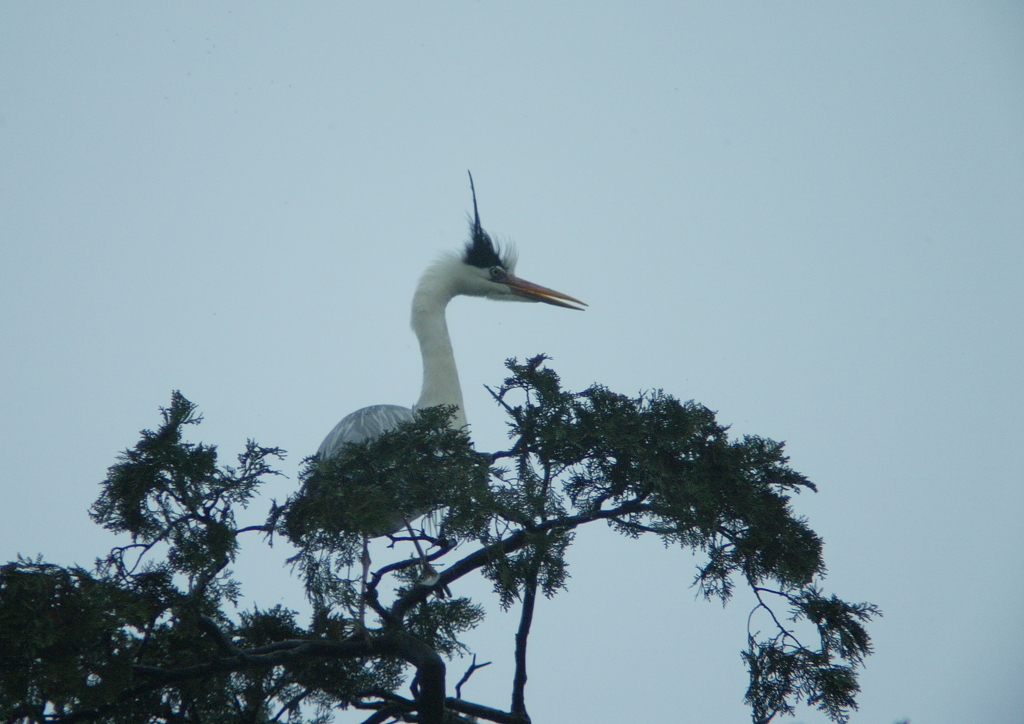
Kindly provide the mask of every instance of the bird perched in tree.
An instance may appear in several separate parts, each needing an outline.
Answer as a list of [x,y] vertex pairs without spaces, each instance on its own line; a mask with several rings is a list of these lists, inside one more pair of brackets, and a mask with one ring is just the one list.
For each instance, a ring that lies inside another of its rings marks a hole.
[[450,424],[456,429],[467,425],[458,373],[445,317],[446,305],[457,295],[481,297],[499,301],[541,302],[581,311],[585,303],[567,295],[515,277],[516,255],[511,249],[501,250],[491,237],[481,226],[473,182],[470,174],[474,213],[470,228],[470,237],[461,254],[447,253],[427,268],[420,279],[412,300],[411,326],[419,342],[423,365],[423,378],[420,398],[412,408],[384,404],[365,407],[344,417],[325,438],[317,453],[326,459],[336,454],[347,443],[358,443],[375,437],[405,421],[411,420],[415,410],[440,405],[450,405],[456,408]]
[[[412,299],[411,326],[418,339],[423,363],[423,378],[420,398],[412,408],[384,404],[365,407],[344,417],[325,438],[317,453],[323,460],[334,456],[348,443],[359,443],[374,438],[406,421],[412,420],[415,410],[447,404],[456,408],[449,424],[458,430],[467,424],[459,378],[445,316],[446,305],[455,297],[461,295],[504,301],[540,302],[581,311],[584,303],[570,296],[532,283],[515,276],[516,254],[510,249],[502,250],[481,226],[473,181],[470,173],[474,212],[470,227],[470,238],[461,253],[446,253],[424,271]],[[397,513],[385,528],[369,532],[369,538],[390,535],[410,526],[410,520],[431,511],[421,509],[409,518]],[[364,539],[364,584],[369,565]]]

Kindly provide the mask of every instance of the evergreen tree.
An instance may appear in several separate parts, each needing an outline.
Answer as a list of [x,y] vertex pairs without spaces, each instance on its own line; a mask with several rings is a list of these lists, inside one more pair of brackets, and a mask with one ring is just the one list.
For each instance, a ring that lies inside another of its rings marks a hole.
[[[566,553],[579,526],[603,522],[631,539],[647,534],[703,554],[694,582],[705,598],[729,601],[737,583],[749,586],[773,627],[767,632],[749,631],[743,658],[750,674],[746,697],[755,723],[764,724],[805,702],[841,723],[856,706],[857,670],[872,647],[864,624],[880,612],[867,603],[848,603],[822,591],[822,540],[791,510],[790,496],[815,485],[789,467],[782,444],[750,435],[733,441],[708,408],[655,392],[630,399],[597,385],[576,394],[563,390],[556,374],[540,358],[508,363],[510,375],[492,395],[510,417],[510,448],[490,455],[475,451],[465,433],[448,428],[449,408],[420,411],[415,420],[331,458],[304,460],[300,489],[282,505],[272,504],[265,525],[239,527],[235,510],[251,503],[283,451],[249,442],[235,466],[220,466],[215,447],[184,441],[186,427],[201,422],[194,405],[176,392],[157,431],[149,431],[111,467],[91,514],[96,523],[131,538],[88,570],[23,558],[0,567],[0,719],[6,722],[327,722],[336,707],[368,710],[367,724],[406,720],[434,724],[476,720],[526,724],[527,646],[537,595],[551,597],[566,587]],[[461,687],[479,666],[474,660],[452,692],[445,662],[468,650],[461,636],[484,620],[484,608],[457,593],[460,579],[477,573],[492,582],[503,608],[520,607],[509,711],[462,699]],[[314,612],[306,625],[282,606],[229,615],[241,592],[228,569],[244,535],[283,536],[297,548],[293,559]],[[364,536],[391,529],[397,513],[407,520],[429,509],[430,524],[391,535],[409,554],[372,571],[365,583],[359,574]],[[813,642],[798,640],[793,621],[813,632]]]

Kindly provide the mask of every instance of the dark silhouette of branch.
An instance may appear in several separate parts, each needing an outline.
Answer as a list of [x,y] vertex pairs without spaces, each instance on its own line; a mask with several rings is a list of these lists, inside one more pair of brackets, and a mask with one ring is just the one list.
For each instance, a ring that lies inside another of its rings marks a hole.
[[453,698],[448,698],[445,703],[448,709],[477,718],[495,722],[499,724],[531,724],[528,716],[506,712],[470,702]]
[[511,713],[520,715],[528,720],[525,703],[525,686],[527,681],[526,662],[526,656],[527,644],[535,606],[540,561],[538,552],[524,584],[523,603],[519,627],[515,636],[515,667],[511,708]]
[[[371,576],[371,580],[367,584],[368,588],[376,588],[384,576],[390,573],[423,564],[420,558],[415,558],[396,562],[387,565],[374,572]],[[426,561],[432,562],[444,556],[453,549],[454,545],[447,545],[442,547],[437,551],[425,557]]]
[[488,662],[478,665],[476,662],[476,656],[474,653],[472,663],[466,671],[455,687],[457,700],[462,698],[461,692],[461,688],[470,678],[475,671],[491,664],[493,662]]
[[384,707],[373,714],[361,723],[364,724],[382,724],[390,719],[397,718],[397,715],[404,713],[403,709],[394,705],[385,705]]
[[778,635],[786,639],[792,639],[798,647],[803,647],[792,631],[788,629],[780,622],[775,613],[763,600],[761,596],[762,592],[772,593],[783,597],[788,600],[793,601],[791,597],[781,592],[752,585],[750,585],[759,604],[753,609],[748,617],[748,631],[750,619],[757,610],[762,609],[768,613],[779,631]]
[[203,630],[212,635],[218,647],[223,655],[230,656],[240,655],[241,651],[235,645],[230,638],[217,624],[214,620],[206,616],[200,616],[198,620],[199,625]]
[[235,531],[237,534],[249,532],[261,532],[272,533],[274,530],[273,526],[269,524],[265,524],[263,525],[254,525],[241,528]]
[[281,707],[277,714],[273,717],[271,721],[278,721],[285,712],[293,709],[306,697],[311,693],[311,689],[306,688],[297,695],[293,697]]

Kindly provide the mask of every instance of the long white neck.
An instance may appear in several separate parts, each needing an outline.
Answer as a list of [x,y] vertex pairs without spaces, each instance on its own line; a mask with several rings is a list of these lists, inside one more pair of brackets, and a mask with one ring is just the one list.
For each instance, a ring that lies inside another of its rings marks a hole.
[[420,398],[413,409],[425,408],[443,404],[457,406],[457,410],[452,419],[452,427],[461,428],[467,424],[458,373],[445,317],[446,306],[456,293],[437,266],[428,269],[421,279],[413,298],[411,324],[419,342],[423,364],[423,380]]

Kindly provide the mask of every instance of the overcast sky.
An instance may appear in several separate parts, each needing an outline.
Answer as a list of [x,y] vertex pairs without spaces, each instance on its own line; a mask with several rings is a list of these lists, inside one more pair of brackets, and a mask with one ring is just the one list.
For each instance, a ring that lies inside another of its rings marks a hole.
[[[795,504],[826,541],[827,591],[882,607],[854,724],[1024,722],[1024,348],[1024,6],[1019,2],[931,3],[473,3],[273,4],[2,3],[0,20],[0,560],[40,553],[53,562],[90,565],[112,542],[86,515],[107,468],[180,388],[206,418],[192,439],[218,444],[227,462],[250,438],[289,450],[283,478],[267,492],[281,500],[296,487],[296,468],[343,415],[369,403],[413,404],[420,385],[419,353],[407,319],[417,275],[440,252],[462,244],[471,203],[465,170],[473,170],[484,228],[519,245],[521,276],[587,301],[588,312],[457,298],[448,314],[475,441],[485,451],[504,446],[504,420],[482,386],[501,382],[504,359],[546,352],[570,389],[599,382],[628,395],[654,388],[706,404],[736,431],[786,440],[793,465],[821,487]],[[526,699],[535,722],[744,721],[746,596],[725,608],[695,599],[691,555],[597,530],[577,537],[568,592],[538,605]],[[513,617],[495,611],[471,640],[482,660],[494,660],[464,690],[474,701],[508,708]],[[236,566],[252,602],[304,607],[299,583],[280,568],[284,544],[268,559],[255,538]],[[795,722],[822,723],[820,714],[802,708]]]

